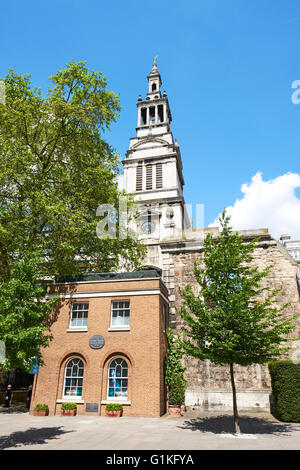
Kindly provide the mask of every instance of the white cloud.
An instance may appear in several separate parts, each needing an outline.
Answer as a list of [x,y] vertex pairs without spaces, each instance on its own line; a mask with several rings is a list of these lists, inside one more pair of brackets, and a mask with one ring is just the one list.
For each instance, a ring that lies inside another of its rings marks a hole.
[[[274,238],[279,239],[282,234],[289,234],[294,239],[300,240],[300,202],[295,193],[295,189],[300,187],[300,174],[294,173],[287,173],[271,180],[263,181],[261,172],[257,172],[253,177],[250,183],[242,184],[241,191],[244,195],[242,199],[237,199],[233,205],[226,208],[227,213],[231,216],[230,224],[236,230],[241,230],[261,228],[268,228],[270,233]],[[209,226],[214,226],[218,225],[218,218]]]

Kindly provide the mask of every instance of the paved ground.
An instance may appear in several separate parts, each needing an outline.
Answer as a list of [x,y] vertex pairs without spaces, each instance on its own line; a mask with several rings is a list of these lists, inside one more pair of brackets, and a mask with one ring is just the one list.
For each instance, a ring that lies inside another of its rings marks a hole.
[[183,418],[172,418],[165,416],[160,418],[134,417],[110,418],[99,416],[89,416],[63,417],[59,416],[37,417],[32,416],[23,410],[10,412],[5,409],[0,409],[0,450],[16,449],[25,450],[29,449],[46,450],[135,450],[239,450],[300,450],[300,423],[281,423],[267,413],[251,414],[241,414],[240,423],[242,433],[241,437],[236,437],[233,433],[232,415],[228,414],[213,412],[208,413],[198,412],[187,413]]

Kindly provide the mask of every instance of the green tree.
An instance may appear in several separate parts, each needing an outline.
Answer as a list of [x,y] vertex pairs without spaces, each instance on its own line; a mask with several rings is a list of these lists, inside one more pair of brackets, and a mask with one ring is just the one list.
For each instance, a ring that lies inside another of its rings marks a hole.
[[229,225],[229,218],[224,211],[220,219],[222,229],[220,235],[215,239],[209,234],[206,238],[204,244],[204,270],[195,263],[194,273],[199,287],[199,294],[195,295],[190,285],[181,291],[183,302],[179,312],[184,321],[182,346],[186,354],[201,360],[208,359],[215,364],[229,365],[233,397],[233,408],[235,431],[240,432],[234,375],[234,365],[247,366],[251,364],[263,364],[288,352],[289,348],[286,344],[289,340],[288,336],[294,327],[293,320],[297,317],[287,318],[282,312],[286,309],[287,304],[278,307],[276,297],[280,289],[272,290],[261,282],[269,273],[271,265],[259,272],[258,267],[254,265],[253,253],[257,239],[245,244],[242,234],[234,233]]
[[55,305],[58,300],[57,296],[45,302],[45,286],[40,278],[40,272],[37,267],[41,259],[35,255],[30,254],[23,257],[23,260],[16,260],[12,267],[10,279],[2,285],[0,299],[0,324],[1,340],[5,345],[5,353],[4,362],[1,364],[4,370],[8,370],[17,368],[30,371],[32,358],[35,358],[37,363],[41,363],[41,347],[47,347],[52,337],[49,332],[49,327],[55,318]]
[[[0,307],[0,315],[9,320],[9,311],[4,309],[5,302],[13,301],[12,281],[16,280],[16,266],[24,259],[31,259],[31,263],[35,262],[38,275],[61,275],[75,273],[81,270],[98,272],[114,270],[121,265],[126,269],[134,269],[143,257],[144,247],[130,236],[98,238],[96,230],[100,220],[97,211],[99,206],[108,204],[118,208],[120,194],[117,183],[119,156],[104,139],[104,135],[121,110],[118,96],[107,89],[107,82],[102,73],[89,70],[84,62],[72,62],[49,78],[51,85],[46,96],[42,96],[41,90],[32,86],[29,75],[21,76],[11,69],[3,80],[5,87],[5,103],[0,103]],[[23,295],[31,298],[33,285]],[[4,334],[0,329],[0,341]],[[131,208],[133,204],[128,198],[128,203]],[[24,315],[29,315],[29,310],[24,311]]]

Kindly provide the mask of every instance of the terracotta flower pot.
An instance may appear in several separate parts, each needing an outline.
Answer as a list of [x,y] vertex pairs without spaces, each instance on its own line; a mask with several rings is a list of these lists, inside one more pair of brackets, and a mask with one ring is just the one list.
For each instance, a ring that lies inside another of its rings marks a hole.
[[49,410],[47,409],[45,410],[34,410],[33,412],[34,416],[48,416],[49,412]]
[[73,410],[61,410],[61,416],[76,416],[77,410],[75,409],[71,409]]
[[118,411],[107,411],[106,409],[105,414],[106,416],[111,417],[121,417],[122,415],[122,410]]
[[179,405],[169,405],[168,409],[170,417],[180,417],[181,415],[181,406]]

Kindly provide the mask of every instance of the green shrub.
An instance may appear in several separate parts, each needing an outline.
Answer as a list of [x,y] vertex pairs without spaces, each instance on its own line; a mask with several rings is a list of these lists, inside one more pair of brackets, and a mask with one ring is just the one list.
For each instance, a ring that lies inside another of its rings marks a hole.
[[274,415],[280,420],[286,422],[300,422],[300,364],[289,361],[274,361],[268,364],[271,377],[272,391],[274,402]]
[[63,402],[61,406],[62,410],[73,410],[77,409],[77,407],[76,403],[68,402]]
[[123,408],[122,404],[116,403],[110,403],[106,405],[106,411],[122,411],[123,409]]
[[186,380],[185,379],[183,373],[179,373],[173,376],[172,376],[169,387],[169,405],[179,405],[184,404],[185,400]]
[[167,335],[167,358],[164,365],[165,367],[165,383],[169,388],[174,377],[178,374],[183,374],[186,369],[181,362],[181,359],[183,355],[183,352],[177,338],[177,341],[171,328],[168,328]]
[[37,403],[34,409],[38,411],[41,410],[48,410],[48,406],[47,404]]
[[185,368],[181,362],[181,359],[183,355],[183,351],[181,347],[181,338],[179,337],[175,338],[175,337],[171,328],[169,328],[167,334],[167,341],[168,345],[167,354],[167,359],[165,362],[165,382],[168,387],[169,394],[168,395],[168,399],[169,405],[180,405],[184,404],[185,400],[185,392],[187,384],[184,374]]

